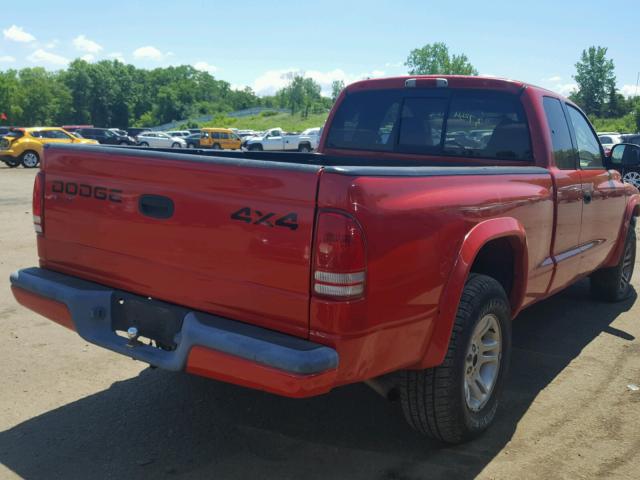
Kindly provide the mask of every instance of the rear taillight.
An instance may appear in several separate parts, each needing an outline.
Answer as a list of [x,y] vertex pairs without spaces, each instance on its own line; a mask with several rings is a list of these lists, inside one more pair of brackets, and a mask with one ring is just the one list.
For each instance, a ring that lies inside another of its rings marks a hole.
[[44,233],[44,200],[45,178],[44,172],[40,171],[36,176],[34,182],[32,206],[34,228],[36,232],[41,235]]
[[360,226],[355,219],[346,214],[331,211],[318,213],[315,242],[313,281],[313,295],[337,299],[355,299],[363,296],[366,278],[366,256],[364,235]]

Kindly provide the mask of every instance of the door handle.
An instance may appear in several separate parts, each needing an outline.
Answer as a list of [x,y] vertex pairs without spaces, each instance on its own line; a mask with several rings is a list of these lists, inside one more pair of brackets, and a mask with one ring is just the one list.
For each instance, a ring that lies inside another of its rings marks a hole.
[[589,204],[592,200],[592,193],[589,191],[585,191],[583,194],[583,200],[584,204]]
[[142,195],[139,200],[138,207],[141,214],[152,218],[165,219],[170,218],[174,212],[174,204],[173,200],[165,196],[153,195]]

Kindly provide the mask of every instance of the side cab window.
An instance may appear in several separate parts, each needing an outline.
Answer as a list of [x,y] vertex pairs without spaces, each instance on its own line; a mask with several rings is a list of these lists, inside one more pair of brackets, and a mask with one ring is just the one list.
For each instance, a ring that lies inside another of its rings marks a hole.
[[579,164],[581,169],[604,169],[603,152],[601,145],[597,137],[590,124],[583,114],[578,109],[568,104],[567,107],[574,132],[578,151]]

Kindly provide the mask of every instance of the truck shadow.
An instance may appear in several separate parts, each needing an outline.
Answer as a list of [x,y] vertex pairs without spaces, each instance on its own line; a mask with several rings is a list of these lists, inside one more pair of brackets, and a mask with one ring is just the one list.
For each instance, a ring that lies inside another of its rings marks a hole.
[[135,378],[115,383],[108,389],[28,420],[0,434],[0,462],[23,478],[127,478],[164,476],[234,478],[376,478],[387,479],[432,478],[473,478],[499,453],[511,438],[518,423],[538,394],[602,331],[617,336],[622,343],[634,340],[632,336],[611,326],[616,317],[631,308],[636,296],[620,304],[604,304],[587,301],[588,283],[583,280],[563,293],[524,312],[514,323],[514,353],[510,376],[497,424],[479,440],[459,447],[441,447],[413,433],[404,422],[399,405],[386,402],[363,385],[348,386],[321,397],[304,400],[291,400],[191,376],[148,369]]

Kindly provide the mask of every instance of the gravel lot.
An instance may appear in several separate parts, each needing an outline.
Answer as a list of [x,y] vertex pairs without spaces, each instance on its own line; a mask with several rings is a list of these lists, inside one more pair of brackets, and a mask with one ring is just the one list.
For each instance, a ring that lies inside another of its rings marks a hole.
[[[514,326],[514,352],[511,372],[497,424],[480,439],[456,448],[440,448],[411,431],[404,421],[398,404],[388,403],[361,384],[345,387],[321,397],[307,400],[290,400],[192,376],[161,371],[85,343],[81,338],[17,305],[10,293],[8,275],[17,268],[37,264],[31,213],[31,190],[34,170],[0,168],[0,343],[0,478],[131,478],[154,477],[211,478],[344,479],[493,478],[640,478],[640,391],[632,391],[627,385],[640,383],[640,320],[635,299],[614,305],[591,302],[586,281],[518,316]],[[634,285],[639,289],[640,269],[636,270]]]

